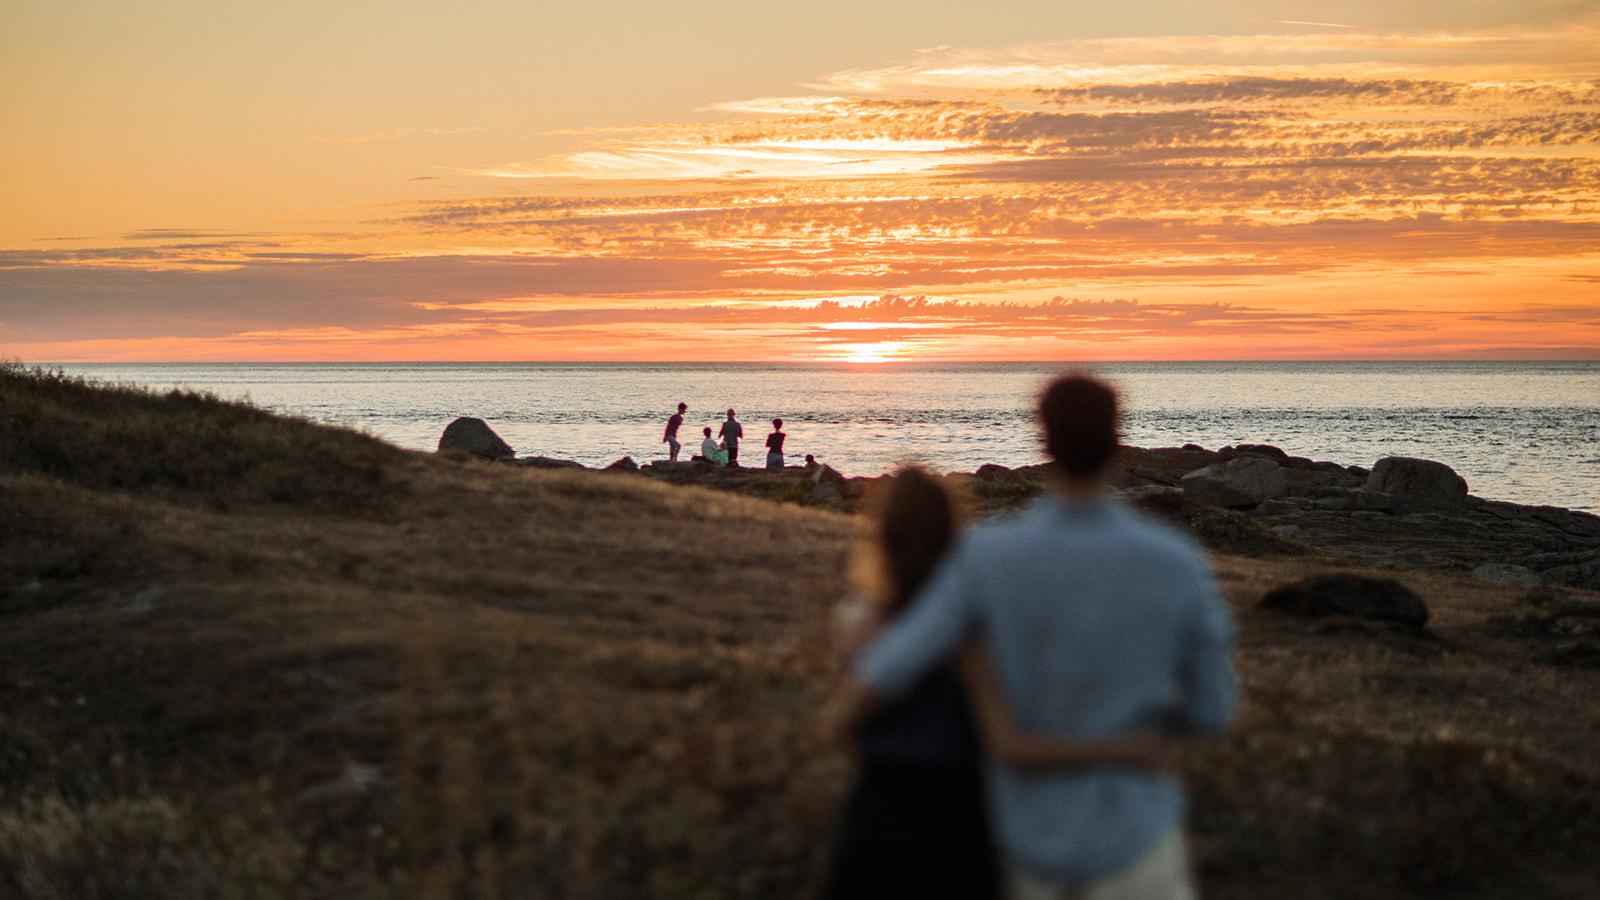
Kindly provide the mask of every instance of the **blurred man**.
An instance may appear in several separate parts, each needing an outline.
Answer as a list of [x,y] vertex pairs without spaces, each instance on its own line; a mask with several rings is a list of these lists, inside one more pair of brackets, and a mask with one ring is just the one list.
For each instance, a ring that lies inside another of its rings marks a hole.
[[[1114,390],[1091,377],[1069,376],[1051,383],[1040,399],[1039,415],[1057,483],[1054,492],[1017,516],[974,529],[942,567],[916,604],[856,660],[853,693],[858,711],[897,697],[972,639],[984,641],[1006,701],[1021,728],[1051,738],[1099,742],[1140,733],[1218,732],[1231,719],[1237,692],[1231,668],[1232,625],[1202,552],[1186,537],[1110,497],[1118,440],[1118,404]],[[1184,900],[1194,895],[1183,834],[1185,795],[1175,775],[1127,766],[1022,771],[991,764],[987,788],[996,837],[1007,862],[1008,891],[1016,898]]]

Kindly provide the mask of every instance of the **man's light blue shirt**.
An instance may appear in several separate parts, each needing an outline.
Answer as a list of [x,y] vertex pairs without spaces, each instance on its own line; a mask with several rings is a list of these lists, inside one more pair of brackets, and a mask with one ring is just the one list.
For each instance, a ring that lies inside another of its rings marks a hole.
[[[1116,738],[1141,729],[1212,732],[1224,727],[1234,712],[1237,690],[1231,666],[1232,625],[1204,555],[1189,538],[1114,500],[1083,504],[1047,497],[1014,517],[975,528],[965,537],[916,601],[856,662],[855,673],[874,694],[892,700],[912,688],[927,671],[950,658],[969,638],[982,637],[1012,714],[1022,728],[1044,735],[1085,740]],[[990,810],[999,844],[1013,864],[1038,877],[1068,886],[1098,879],[1133,864],[1182,822],[1185,804],[1181,786],[1174,776],[1131,768],[1025,771],[990,765]]]

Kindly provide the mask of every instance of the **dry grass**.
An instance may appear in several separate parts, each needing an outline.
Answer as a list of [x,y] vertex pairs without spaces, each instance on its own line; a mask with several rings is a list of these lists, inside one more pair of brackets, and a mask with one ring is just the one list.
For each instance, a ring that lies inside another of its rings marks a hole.
[[[849,760],[817,731],[815,714],[834,676],[822,626],[838,594],[851,521],[847,517],[619,475],[522,469],[404,452],[371,439],[197,397],[108,390],[13,370],[0,373],[0,896],[806,896],[818,882]],[[1239,729],[1192,762],[1196,828],[1212,896],[1583,896],[1600,872],[1585,843],[1600,827],[1600,716],[1592,702],[1600,672],[1541,663],[1542,640],[1496,624],[1513,605],[1507,590],[1428,575],[1409,579],[1434,607],[1434,641],[1316,627],[1249,608],[1266,588],[1314,570],[1315,561],[1219,558],[1239,618],[1248,707]]]

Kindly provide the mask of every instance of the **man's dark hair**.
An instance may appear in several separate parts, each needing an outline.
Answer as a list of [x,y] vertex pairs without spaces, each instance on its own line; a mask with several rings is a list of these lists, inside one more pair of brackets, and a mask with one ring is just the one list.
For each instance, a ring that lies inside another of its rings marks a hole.
[[682,402],[678,403],[678,411],[682,412],[687,410],[687,404]]
[[1116,454],[1119,442],[1119,406],[1116,391],[1103,381],[1086,375],[1066,375],[1053,380],[1040,395],[1038,410],[1044,433],[1046,451],[1057,466],[1067,474],[1082,477],[1093,476],[1105,468]]

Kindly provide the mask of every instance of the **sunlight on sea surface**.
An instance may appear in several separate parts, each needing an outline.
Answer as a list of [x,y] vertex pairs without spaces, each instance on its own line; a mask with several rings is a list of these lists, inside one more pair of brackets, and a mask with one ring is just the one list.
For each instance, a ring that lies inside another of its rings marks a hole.
[[[664,421],[680,399],[691,406],[682,434],[686,459],[706,424],[714,427],[732,405],[756,449],[774,416],[785,419],[791,463],[810,452],[848,474],[877,474],[904,460],[919,460],[943,469],[968,471],[987,462],[1014,466],[1042,460],[1029,408],[1040,384],[1060,367],[1044,364],[759,365],[506,363],[502,364],[119,364],[59,366],[64,370],[104,381],[200,389],[311,419],[361,428],[406,447],[432,450],[443,427],[458,414],[483,417],[523,455],[547,455],[603,465],[627,454],[642,462],[666,456],[660,438]],[[1104,364],[1090,367],[1119,385],[1126,395],[1128,442],[1149,447],[1197,443],[1213,449],[1236,442],[1272,443],[1293,454],[1367,466],[1386,454],[1418,456],[1448,462],[1466,477],[1473,492],[1489,498],[1590,509],[1600,507],[1600,362],[1346,363],[1202,363]]]

